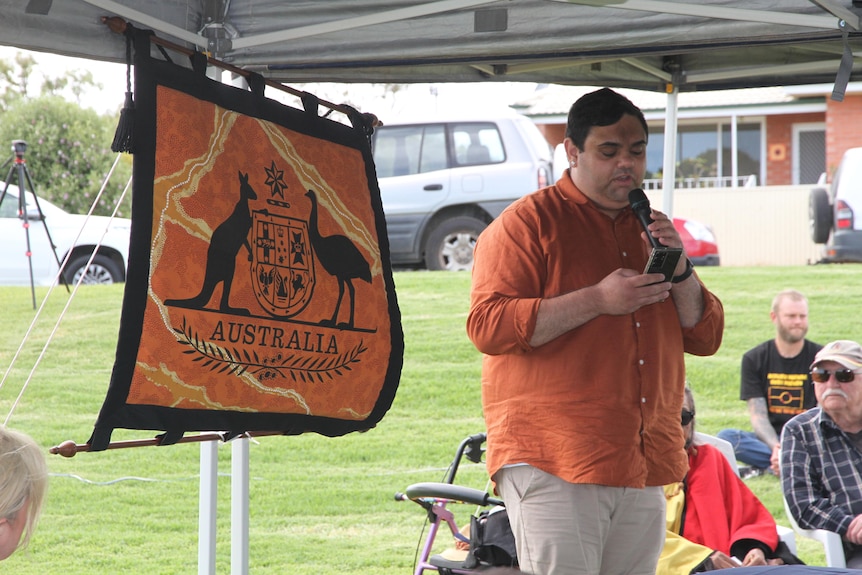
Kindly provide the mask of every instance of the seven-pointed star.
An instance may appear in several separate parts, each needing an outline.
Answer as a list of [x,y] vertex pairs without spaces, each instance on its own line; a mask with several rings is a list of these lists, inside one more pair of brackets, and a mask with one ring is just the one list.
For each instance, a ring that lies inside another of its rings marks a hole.
[[283,190],[288,186],[284,181],[284,171],[277,169],[273,160],[270,168],[265,168],[267,175],[267,179],[265,183],[271,187],[271,198],[278,194],[283,200],[284,196]]

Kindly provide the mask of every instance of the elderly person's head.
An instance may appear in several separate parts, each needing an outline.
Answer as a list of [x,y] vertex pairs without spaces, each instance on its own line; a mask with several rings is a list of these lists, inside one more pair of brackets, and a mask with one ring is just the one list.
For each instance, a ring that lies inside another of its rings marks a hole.
[[819,406],[842,430],[852,433],[862,431],[862,347],[856,342],[848,340],[838,340],[826,344],[816,355],[811,367],[811,377],[814,383],[815,394]]
[[0,426],[0,560],[6,559],[17,549],[26,547],[35,528],[41,509],[47,485],[47,468],[43,452],[28,435]]
[[685,439],[685,449],[687,450],[692,446],[695,433],[695,407],[692,390],[687,384],[684,390],[684,399],[681,414],[681,422]]

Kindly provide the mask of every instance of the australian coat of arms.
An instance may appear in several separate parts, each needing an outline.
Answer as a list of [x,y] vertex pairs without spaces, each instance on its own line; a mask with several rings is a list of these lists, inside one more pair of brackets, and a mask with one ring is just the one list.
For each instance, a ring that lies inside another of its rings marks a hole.
[[128,403],[185,409],[291,413],[361,420],[374,408],[381,381],[392,348],[389,311],[375,214],[368,200],[366,170],[361,152],[240,113],[159,86],[148,300]]

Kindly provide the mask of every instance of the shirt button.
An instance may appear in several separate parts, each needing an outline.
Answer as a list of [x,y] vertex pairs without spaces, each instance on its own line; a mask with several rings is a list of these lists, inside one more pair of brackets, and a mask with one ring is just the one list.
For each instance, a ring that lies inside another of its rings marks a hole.
[[642,403],[646,403],[646,401],[647,401],[645,397],[642,397],[641,400]]
[[627,257],[627,252],[623,251],[622,254],[623,257]]
[[636,322],[636,326],[638,329],[641,325],[640,322]]
[[644,360],[640,359],[642,360],[639,360],[639,365],[644,365],[645,361],[644,363]]

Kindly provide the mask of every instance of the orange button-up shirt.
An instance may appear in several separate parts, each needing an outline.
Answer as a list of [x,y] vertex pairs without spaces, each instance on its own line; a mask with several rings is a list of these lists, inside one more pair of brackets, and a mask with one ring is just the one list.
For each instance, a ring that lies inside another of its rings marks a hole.
[[719,349],[724,325],[722,302],[703,287],[704,310],[700,322],[692,328],[682,329],[672,298],[621,316],[601,315],[537,348],[530,347],[540,301],[595,284],[619,267],[643,271],[649,254],[641,235],[643,228],[629,207],[622,210],[614,220],[597,209],[573,184],[567,173],[555,184],[516,201],[480,235],[475,251],[470,310],[466,324],[469,337],[483,354],[482,399],[488,437],[487,464],[491,477],[503,465],[527,463],[570,482],[627,487],[661,486],[682,479],[688,469],[680,418],[685,378],[684,352],[709,356]]

